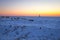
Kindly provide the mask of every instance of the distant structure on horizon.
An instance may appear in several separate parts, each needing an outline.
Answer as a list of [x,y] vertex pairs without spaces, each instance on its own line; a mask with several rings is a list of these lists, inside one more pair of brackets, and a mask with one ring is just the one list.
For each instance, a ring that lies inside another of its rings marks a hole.
[[40,18],[40,13],[39,16]]

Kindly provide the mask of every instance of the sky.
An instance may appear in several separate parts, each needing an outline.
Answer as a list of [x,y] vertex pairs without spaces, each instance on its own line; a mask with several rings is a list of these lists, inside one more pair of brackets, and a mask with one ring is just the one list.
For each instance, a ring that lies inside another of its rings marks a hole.
[[46,16],[60,16],[60,0],[0,0],[0,17],[1,15],[6,16],[39,16],[37,15]]

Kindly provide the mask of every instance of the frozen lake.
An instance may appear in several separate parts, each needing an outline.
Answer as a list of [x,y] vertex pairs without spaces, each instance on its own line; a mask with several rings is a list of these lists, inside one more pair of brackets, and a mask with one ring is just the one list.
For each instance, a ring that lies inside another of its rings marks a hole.
[[33,17],[23,16],[17,17],[19,16],[12,16],[14,17],[10,16],[12,17],[8,16],[0,16],[0,40],[60,40],[60,17]]

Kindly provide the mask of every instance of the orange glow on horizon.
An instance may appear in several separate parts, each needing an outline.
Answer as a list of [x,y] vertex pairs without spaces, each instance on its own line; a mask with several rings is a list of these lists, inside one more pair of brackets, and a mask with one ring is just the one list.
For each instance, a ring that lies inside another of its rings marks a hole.
[[17,1],[18,0],[14,1],[16,0],[11,1],[13,0],[9,1],[11,0],[6,1],[8,0],[4,1],[0,1],[0,5],[1,3],[0,8],[0,16],[40,16],[38,15],[43,16],[60,16],[60,1],[56,0],[25,0],[21,1],[23,0]]
[[60,10],[55,11],[55,10],[50,11],[52,10],[41,10],[37,9],[39,10],[36,9],[34,10],[5,10],[0,12],[0,16],[40,16],[38,15],[45,16],[60,16]]
[[35,13],[32,12],[28,13],[30,12],[23,13],[25,12],[9,12],[11,13],[8,12],[6,13],[0,13],[0,16],[40,16],[38,15],[43,16],[60,16],[60,13],[58,12],[52,13],[54,12],[46,13],[41,13],[33,12]]

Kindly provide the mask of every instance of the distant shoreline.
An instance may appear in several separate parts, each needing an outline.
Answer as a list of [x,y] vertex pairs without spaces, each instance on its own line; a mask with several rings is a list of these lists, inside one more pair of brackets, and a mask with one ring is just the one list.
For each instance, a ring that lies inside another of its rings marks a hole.
[[[7,16],[10,17],[60,17],[60,16]],[[6,16],[0,16],[1,17],[8,17]]]

